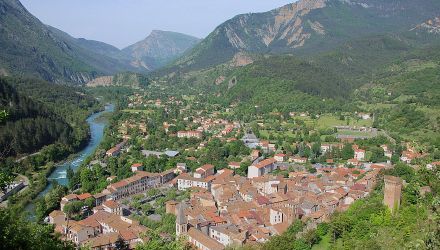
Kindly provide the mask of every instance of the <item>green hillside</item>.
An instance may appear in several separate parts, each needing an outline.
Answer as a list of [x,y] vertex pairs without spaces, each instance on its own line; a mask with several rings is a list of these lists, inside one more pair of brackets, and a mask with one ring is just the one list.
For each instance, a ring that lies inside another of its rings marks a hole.
[[317,66],[293,56],[276,56],[263,59],[236,71],[233,75],[236,80],[236,85],[226,91],[226,98],[232,103],[236,102],[241,104],[243,108],[246,107],[250,108],[258,106],[258,110],[264,113],[271,112],[274,108],[283,112],[312,110],[317,111],[329,111],[341,109],[342,99],[348,97],[352,89],[349,82],[348,82],[330,70]]
[[0,78],[0,110],[4,110],[8,114],[5,120],[0,125],[0,148],[2,148],[1,159],[11,156],[26,154],[35,152],[44,146],[56,143],[66,146],[66,149],[72,152],[82,146],[88,140],[88,127],[85,120],[90,111],[95,108],[97,103],[94,99],[82,94],[75,88],[47,83],[40,80],[23,79]]
[[0,68],[3,75],[30,76],[36,77],[55,82],[62,81],[66,81],[83,83],[99,74],[94,67],[81,61],[75,56],[76,52],[64,41],[58,38],[43,24],[29,13],[21,4],[18,0],[6,0],[0,2],[0,8],[1,12],[0,19],[0,45],[2,49],[0,51]]

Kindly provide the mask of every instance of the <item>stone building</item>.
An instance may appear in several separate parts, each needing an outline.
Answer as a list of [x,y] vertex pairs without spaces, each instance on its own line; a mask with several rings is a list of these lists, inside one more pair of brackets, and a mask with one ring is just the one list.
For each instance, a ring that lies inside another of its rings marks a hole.
[[178,236],[187,234],[188,230],[188,224],[187,219],[184,213],[185,206],[183,202],[182,203],[178,205],[178,210],[176,218],[176,235]]
[[385,187],[384,190],[384,203],[393,213],[397,210],[398,210],[400,206],[401,194],[402,185],[402,181],[399,177],[389,176],[384,176]]

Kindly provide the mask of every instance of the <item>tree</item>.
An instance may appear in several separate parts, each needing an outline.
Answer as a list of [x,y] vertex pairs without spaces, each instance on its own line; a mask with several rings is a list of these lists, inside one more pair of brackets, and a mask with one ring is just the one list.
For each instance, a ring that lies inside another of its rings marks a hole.
[[53,227],[49,225],[42,225],[30,222],[13,211],[9,209],[0,209],[0,249],[31,249],[29,250],[38,249],[74,249],[72,243],[63,241],[59,238],[59,234],[53,234]]
[[342,156],[343,161],[344,160],[347,160],[353,158],[354,154],[354,151],[351,144],[345,144],[341,152]]
[[240,168],[235,170],[238,175],[242,176],[246,176],[247,174],[248,167],[252,164],[248,161],[245,162],[243,162],[240,164]]
[[315,157],[318,157],[321,153],[321,143],[317,142],[318,143],[314,143],[312,146],[312,152]]
[[69,189],[73,189],[75,185],[76,183],[77,185],[77,181],[75,179],[75,174],[72,168],[69,165],[69,167],[66,172],[67,172],[67,175],[66,176],[68,180],[68,185]]
[[0,188],[3,192],[7,192],[6,191],[7,186],[13,182],[14,178],[15,177],[11,175],[3,172],[0,172]]
[[124,241],[121,237],[118,237],[117,241],[115,243],[115,249],[118,250],[129,250],[129,244]]
[[80,212],[82,207],[85,205],[84,202],[80,201],[73,201],[69,203],[68,203],[64,206],[63,211],[64,212],[70,217],[71,215],[76,214]]
[[312,167],[307,167],[307,171],[310,173],[312,173],[312,174],[317,172],[316,168]]
[[8,115],[7,111],[5,110],[1,110],[0,113],[0,123],[1,123],[7,119]]
[[383,161],[385,157],[384,156],[384,150],[382,148],[378,147],[373,147],[371,150],[372,155],[371,153],[370,161],[374,163]]
[[94,188],[94,175],[92,171],[88,168],[82,168],[80,174],[81,183],[81,187],[84,192],[89,192],[93,190]]

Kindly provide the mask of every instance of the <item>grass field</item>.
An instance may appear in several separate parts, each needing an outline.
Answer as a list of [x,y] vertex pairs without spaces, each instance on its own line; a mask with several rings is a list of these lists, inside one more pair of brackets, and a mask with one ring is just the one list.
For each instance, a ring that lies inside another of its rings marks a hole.
[[[332,128],[336,126],[347,126],[347,120],[340,121],[336,116],[330,114],[326,114],[317,119],[313,119],[309,117],[295,117],[295,120],[300,120],[304,122],[307,126],[317,130],[321,129],[325,129]],[[275,137],[281,136],[288,137],[293,137],[296,135],[291,131],[296,125],[292,123],[283,123],[282,126],[285,130],[285,131],[280,132],[267,129],[261,129],[260,132],[261,136],[265,138],[269,138],[269,135],[273,135]],[[364,127],[372,127],[372,119],[365,120],[361,119],[350,118],[349,126]],[[371,136],[371,133],[352,131],[342,131],[338,134],[350,135]]]
[[[337,117],[333,115],[329,114],[328,114],[320,116],[317,120],[314,120],[309,117],[300,117],[298,118],[302,120],[308,125],[310,125],[318,129],[333,128],[331,127],[338,126],[344,126],[348,125],[346,120],[341,120]],[[372,119],[365,120],[361,119],[350,118],[349,126],[364,127],[371,127],[373,122]]]
[[346,130],[339,130],[337,134],[343,135],[360,136],[365,136],[370,137],[373,135],[369,132],[354,131]]

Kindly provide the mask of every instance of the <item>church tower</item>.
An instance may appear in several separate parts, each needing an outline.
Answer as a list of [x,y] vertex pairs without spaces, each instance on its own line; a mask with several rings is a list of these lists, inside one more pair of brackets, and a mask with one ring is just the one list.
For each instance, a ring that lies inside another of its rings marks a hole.
[[399,209],[400,205],[401,197],[402,181],[399,177],[389,176],[384,176],[385,187],[384,188],[384,204],[390,209],[392,213]]
[[188,230],[188,226],[187,219],[184,213],[185,206],[183,202],[178,205],[179,207],[176,218],[176,235],[179,236],[183,234],[186,234]]

